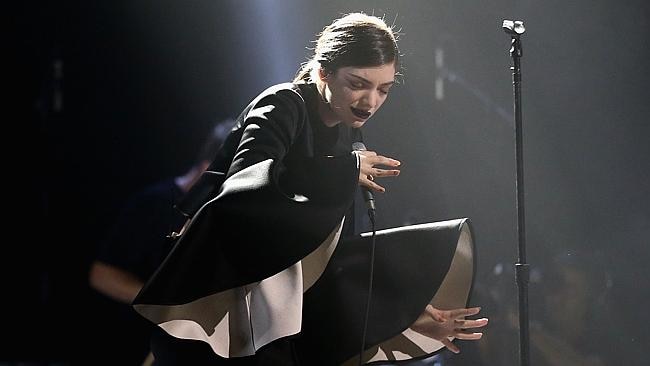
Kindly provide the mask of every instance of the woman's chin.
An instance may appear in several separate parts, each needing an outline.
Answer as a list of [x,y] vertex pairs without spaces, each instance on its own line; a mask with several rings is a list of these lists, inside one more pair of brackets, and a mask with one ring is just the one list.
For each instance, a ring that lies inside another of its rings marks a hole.
[[346,123],[349,127],[354,128],[359,128],[363,126],[365,124],[366,120],[361,121],[357,120],[353,121],[350,121]]

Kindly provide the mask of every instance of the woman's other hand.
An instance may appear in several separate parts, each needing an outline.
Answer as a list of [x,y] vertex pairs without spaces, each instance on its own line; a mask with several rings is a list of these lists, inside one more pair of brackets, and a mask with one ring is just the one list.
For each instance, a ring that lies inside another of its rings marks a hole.
[[488,318],[483,318],[475,320],[465,319],[465,317],[475,315],[479,313],[480,309],[479,307],[448,310],[439,310],[428,304],[425,310],[411,327],[414,331],[439,341],[445,345],[447,349],[458,354],[460,350],[456,345],[451,342],[450,337],[457,338],[463,340],[478,340],[482,338],[483,333],[477,332],[473,332],[474,329],[484,327],[488,322]]

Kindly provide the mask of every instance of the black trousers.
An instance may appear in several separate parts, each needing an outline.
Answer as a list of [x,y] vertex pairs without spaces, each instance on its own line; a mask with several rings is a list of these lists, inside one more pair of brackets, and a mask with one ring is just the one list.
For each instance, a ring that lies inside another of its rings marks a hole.
[[216,355],[207,343],[200,341],[180,339],[168,334],[157,326],[151,337],[151,347],[154,357],[154,366],[185,366],[190,365],[194,366],[207,365],[242,366],[300,366],[295,350],[292,338],[283,338],[266,345],[253,356],[239,357],[226,359]]

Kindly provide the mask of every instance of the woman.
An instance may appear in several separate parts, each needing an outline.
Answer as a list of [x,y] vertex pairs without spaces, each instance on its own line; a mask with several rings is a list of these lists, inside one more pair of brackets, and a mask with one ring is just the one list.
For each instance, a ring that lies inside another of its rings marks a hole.
[[[425,265],[417,270],[390,274],[417,280],[417,285],[385,281],[377,286],[368,323],[363,322],[367,287],[368,237],[342,238],[343,224],[352,222],[349,214],[358,185],[379,192],[385,191],[374,178],[398,176],[400,161],[368,151],[351,151],[353,142],[361,141],[360,129],[385,101],[399,68],[399,54],[393,33],[381,19],[356,12],[338,19],[320,33],[312,60],[303,66],[293,83],[276,85],[263,92],[248,105],[202,180],[192,190],[180,207],[191,219],[172,252],[133,303],[136,310],[162,328],[154,338],[151,345],[158,364],[330,365],[357,361],[361,339],[366,339],[363,361],[423,356],[436,350],[428,340],[437,340],[453,351],[459,350],[448,338],[479,339],[481,334],[467,331],[485,325],[488,320],[464,320],[465,316],[477,314],[478,308],[439,311],[435,304],[465,306],[472,275],[454,276],[463,259],[456,255],[463,241],[464,253],[471,252],[470,232],[466,220],[417,228],[377,233],[378,268],[383,271],[385,262],[400,255],[418,256],[429,250],[441,265]],[[464,289],[454,302],[434,301],[440,293],[449,293],[449,278],[462,281]],[[403,242],[415,245],[412,250],[395,250],[395,242]],[[443,244],[430,246],[432,240]]]

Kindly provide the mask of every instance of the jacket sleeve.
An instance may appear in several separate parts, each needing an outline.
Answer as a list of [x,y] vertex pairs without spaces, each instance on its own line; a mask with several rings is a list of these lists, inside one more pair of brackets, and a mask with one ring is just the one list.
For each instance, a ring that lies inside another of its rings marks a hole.
[[303,138],[307,119],[305,103],[297,92],[286,88],[268,91],[254,101],[246,110],[241,123],[241,136],[218,194],[200,208],[168,257],[136,298],[134,304],[182,304],[204,296],[240,286],[267,278],[289,267],[316,249],[340,222],[352,202],[358,179],[358,164],[355,154],[335,159],[307,159],[302,168],[314,173],[313,190],[319,192],[319,200],[289,191],[280,186],[281,177],[290,173],[292,169],[300,170],[302,166],[292,166],[289,171],[282,161],[296,141]]
[[[305,112],[301,98],[297,93],[285,89],[263,97],[255,101],[243,112],[239,122],[228,137],[212,163],[181,201],[176,204],[176,208],[185,216],[191,218],[208,201],[216,197],[229,172],[234,173],[265,158],[271,158],[279,162],[300,131],[305,119]],[[236,153],[237,157],[233,164],[233,157]]]

